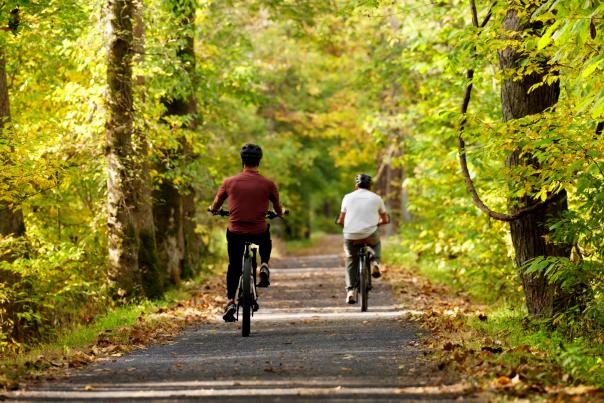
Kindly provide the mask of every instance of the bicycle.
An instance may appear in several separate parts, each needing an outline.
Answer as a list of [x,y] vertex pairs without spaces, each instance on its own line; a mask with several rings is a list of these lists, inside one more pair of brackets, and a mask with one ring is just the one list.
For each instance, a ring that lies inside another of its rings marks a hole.
[[[357,295],[359,295],[361,310],[362,312],[366,312],[368,308],[368,300],[369,292],[372,288],[371,281],[370,266],[375,254],[375,252],[372,247],[373,245],[366,239],[353,241],[353,244],[361,246],[358,253],[358,259],[359,265],[358,267],[359,279],[356,286]],[[386,225],[390,223],[390,217],[388,217],[388,221],[383,223],[379,223],[378,226]]]
[[362,246],[359,251],[359,265],[358,267],[359,279],[356,287],[358,296],[359,295],[361,310],[363,312],[367,311],[368,305],[368,296],[371,286],[370,263],[374,256],[375,252],[367,240],[360,240],[358,244]]
[[[257,263],[256,258],[258,250],[258,246],[249,241],[245,241],[243,254],[242,271],[236,293],[236,303],[237,307],[236,320],[239,321],[239,310],[242,309],[242,337],[249,337],[251,330],[251,318],[254,312],[258,310],[257,298],[258,299],[256,284],[256,275]],[[230,212],[222,209],[216,212],[208,211],[214,215],[225,217],[229,216]],[[280,216],[275,211],[268,211],[265,217],[271,220]],[[285,216],[288,212],[284,211]]]

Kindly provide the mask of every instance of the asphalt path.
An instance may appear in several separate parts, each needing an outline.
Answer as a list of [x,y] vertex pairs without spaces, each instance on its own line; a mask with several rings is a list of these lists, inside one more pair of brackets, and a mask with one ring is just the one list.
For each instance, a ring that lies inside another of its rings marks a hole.
[[413,309],[397,304],[388,286],[375,279],[370,295],[368,312],[362,313],[359,306],[345,304],[344,273],[341,257],[337,255],[286,258],[273,262],[270,289],[260,289],[260,310],[252,319],[251,337],[242,338],[239,323],[223,323],[219,317],[212,323],[189,328],[169,344],[151,346],[111,361],[94,363],[62,380],[44,383],[8,395],[9,399],[33,401],[168,401],[199,400],[229,402],[367,401],[396,401],[405,400],[442,401],[463,397],[457,385],[446,385],[421,348],[422,332],[415,323],[405,320],[405,313]]

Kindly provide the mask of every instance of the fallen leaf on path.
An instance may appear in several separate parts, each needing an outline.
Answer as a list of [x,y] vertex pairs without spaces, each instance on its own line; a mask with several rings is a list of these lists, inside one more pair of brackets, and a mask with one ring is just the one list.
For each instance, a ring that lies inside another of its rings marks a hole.
[[509,377],[505,376],[501,376],[494,381],[494,386],[497,387],[502,387],[511,384],[511,380]]

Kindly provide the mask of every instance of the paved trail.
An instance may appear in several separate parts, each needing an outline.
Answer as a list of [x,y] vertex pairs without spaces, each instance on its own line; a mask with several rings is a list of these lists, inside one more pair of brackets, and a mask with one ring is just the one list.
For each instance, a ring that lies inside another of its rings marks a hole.
[[416,345],[422,335],[416,325],[405,321],[400,317],[405,307],[398,306],[388,287],[376,280],[370,296],[369,312],[361,313],[358,305],[350,306],[344,303],[342,263],[337,255],[285,258],[273,263],[270,289],[260,289],[260,310],[252,321],[252,336],[242,339],[238,324],[226,324],[219,321],[187,330],[170,345],[157,345],[127,355],[113,362],[97,363],[59,382],[43,384],[11,396],[26,400],[85,400],[112,401],[147,400],[160,401],[191,400],[263,402],[272,401],[390,401],[408,399],[427,401],[449,400],[458,397],[453,388],[439,387],[440,381],[431,370],[422,352]]

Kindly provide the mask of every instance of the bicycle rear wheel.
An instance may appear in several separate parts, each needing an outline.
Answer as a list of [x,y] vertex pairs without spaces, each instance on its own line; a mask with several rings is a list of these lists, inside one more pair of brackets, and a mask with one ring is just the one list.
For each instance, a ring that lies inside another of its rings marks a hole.
[[369,275],[369,270],[367,258],[364,253],[359,260],[359,279],[360,289],[359,295],[361,304],[361,311],[363,312],[367,311],[368,305],[368,297]]
[[241,302],[243,318],[242,319],[242,336],[247,337],[250,335],[251,319],[252,289],[251,291],[252,277],[252,262],[250,258],[244,259],[242,278],[242,295]]

